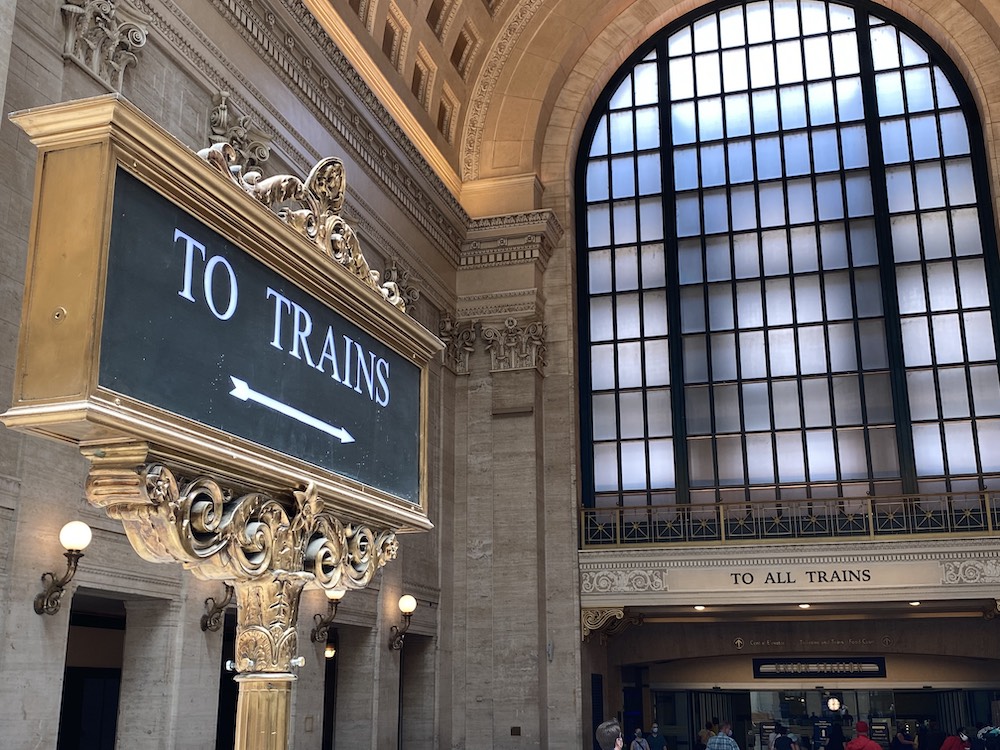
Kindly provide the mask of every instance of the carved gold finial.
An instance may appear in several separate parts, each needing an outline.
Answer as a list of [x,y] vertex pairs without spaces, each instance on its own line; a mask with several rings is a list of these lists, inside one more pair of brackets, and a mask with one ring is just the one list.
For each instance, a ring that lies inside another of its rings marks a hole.
[[243,175],[236,150],[227,143],[218,143],[198,154],[247,193],[266,206],[273,208],[276,204],[298,204],[298,208],[282,205],[275,212],[278,217],[312,242],[327,256],[342,265],[392,305],[405,312],[405,302],[395,281],[380,282],[380,272],[371,269],[361,250],[356,233],[341,216],[346,190],[346,180],[343,162],[335,157],[327,157],[316,164],[304,182],[292,175],[280,175],[264,178],[254,170]]

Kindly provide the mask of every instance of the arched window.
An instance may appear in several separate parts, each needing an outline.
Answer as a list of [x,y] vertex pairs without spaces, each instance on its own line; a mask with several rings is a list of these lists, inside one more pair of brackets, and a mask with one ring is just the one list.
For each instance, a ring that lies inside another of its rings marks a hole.
[[968,90],[943,52],[912,26],[883,8],[804,0],[773,0],[697,11],[648,42],[618,73],[597,105],[584,134],[577,169],[585,505],[600,507],[972,491],[1000,474],[1000,381],[997,363],[1000,290],[997,252],[978,116]]

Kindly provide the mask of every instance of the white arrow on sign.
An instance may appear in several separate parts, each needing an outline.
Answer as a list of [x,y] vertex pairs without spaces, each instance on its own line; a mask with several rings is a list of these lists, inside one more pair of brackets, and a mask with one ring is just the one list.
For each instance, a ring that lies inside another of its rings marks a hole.
[[235,388],[229,393],[242,401],[250,400],[331,435],[345,444],[355,442],[355,438],[346,430],[329,424],[301,411],[254,390],[244,381],[235,377],[230,376]]

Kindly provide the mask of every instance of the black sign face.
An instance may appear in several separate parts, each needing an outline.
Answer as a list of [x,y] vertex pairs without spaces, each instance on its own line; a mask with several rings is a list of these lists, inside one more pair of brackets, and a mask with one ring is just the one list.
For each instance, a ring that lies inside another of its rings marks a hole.
[[414,503],[419,503],[420,369],[121,169],[116,178],[101,345],[99,384],[105,388],[294,457]]

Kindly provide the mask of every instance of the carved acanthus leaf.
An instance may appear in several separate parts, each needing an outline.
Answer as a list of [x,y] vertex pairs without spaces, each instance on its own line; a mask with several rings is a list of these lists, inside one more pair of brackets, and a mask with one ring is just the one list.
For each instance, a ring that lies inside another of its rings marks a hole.
[[458,323],[450,314],[446,313],[439,323],[439,336],[445,345],[444,354],[445,364],[457,374],[469,374],[469,356],[474,350],[474,343],[476,339],[475,323]]
[[61,6],[65,35],[63,56],[80,66],[114,91],[121,91],[125,71],[128,66],[137,63],[135,52],[145,45],[151,17],[138,11],[123,0],[70,0]]
[[266,206],[275,210],[277,216],[318,247],[325,255],[343,266],[392,305],[405,312],[406,306],[395,281],[380,282],[380,272],[371,269],[361,250],[357,235],[341,216],[346,190],[346,180],[343,162],[335,157],[327,157],[316,164],[304,182],[293,175],[280,175],[264,178],[256,170],[243,174],[235,149],[227,143],[219,143],[199,152],[200,156],[247,193]]
[[545,341],[546,327],[541,322],[533,322],[522,326],[513,318],[507,318],[502,328],[482,326],[482,335],[486,349],[491,357],[491,371],[541,368],[545,367]]
[[271,138],[257,127],[249,115],[240,115],[235,112],[229,100],[230,96],[229,92],[223,91],[216,96],[215,105],[210,116],[211,133],[209,139],[212,144],[229,143],[237,153],[239,161],[245,169],[257,168],[269,159],[271,144]]

